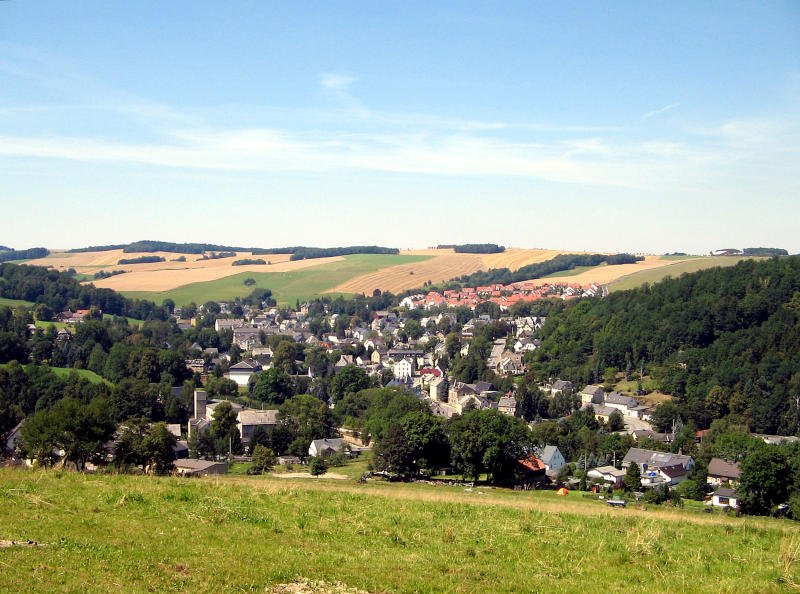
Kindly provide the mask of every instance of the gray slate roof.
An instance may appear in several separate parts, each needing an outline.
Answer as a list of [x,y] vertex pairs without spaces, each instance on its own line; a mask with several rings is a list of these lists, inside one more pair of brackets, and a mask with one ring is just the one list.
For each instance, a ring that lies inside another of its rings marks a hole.
[[693,464],[693,460],[690,456],[656,451],[637,448],[631,448],[626,454],[622,462],[624,467],[634,462],[640,465],[646,464],[649,467],[663,468],[680,464],[685,469]]
[[540,459],[546,464],[544,465],[550,466],[556,453],[559,452],[557,446],[547,445],[540,450],[537,450],[537,454]]

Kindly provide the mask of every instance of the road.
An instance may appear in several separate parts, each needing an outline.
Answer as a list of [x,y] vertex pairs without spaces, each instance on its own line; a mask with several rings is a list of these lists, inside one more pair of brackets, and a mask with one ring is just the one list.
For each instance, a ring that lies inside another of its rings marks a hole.
[[640,430],[652,430],[652,426],[649,422],[639,419],[627,416],[623,416],[626,431],[629,433],[633,433],[633,431]]

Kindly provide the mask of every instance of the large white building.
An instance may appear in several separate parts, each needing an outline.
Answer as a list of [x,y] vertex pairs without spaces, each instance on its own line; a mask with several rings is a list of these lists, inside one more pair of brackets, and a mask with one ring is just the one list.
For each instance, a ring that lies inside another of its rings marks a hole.
[[393,372],[394,378],[400,381],[404,381],[408,379],[413,375],[414,367],[412,361],[405,357],[393,365]]

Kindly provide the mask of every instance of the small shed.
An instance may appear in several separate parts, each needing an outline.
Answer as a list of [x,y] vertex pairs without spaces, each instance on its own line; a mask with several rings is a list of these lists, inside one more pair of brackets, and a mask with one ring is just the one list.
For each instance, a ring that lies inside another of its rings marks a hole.
[[711,505],[715,507],[738,509],[738,495],[733,489],[721,487],[716,490],[712,495]]

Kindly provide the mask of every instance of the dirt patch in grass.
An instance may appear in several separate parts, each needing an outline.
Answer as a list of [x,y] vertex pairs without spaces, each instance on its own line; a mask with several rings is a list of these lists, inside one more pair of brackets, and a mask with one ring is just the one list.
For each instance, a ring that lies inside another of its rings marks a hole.
[[280,584],[271,587],[266,590],[269,594],[368,594],[367,591],[349,587],[339,582],[331,584],[324,581],[310,580],[303,578],[299,578],[296,582]]

